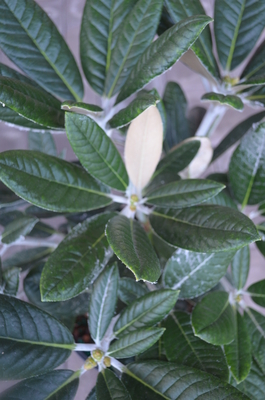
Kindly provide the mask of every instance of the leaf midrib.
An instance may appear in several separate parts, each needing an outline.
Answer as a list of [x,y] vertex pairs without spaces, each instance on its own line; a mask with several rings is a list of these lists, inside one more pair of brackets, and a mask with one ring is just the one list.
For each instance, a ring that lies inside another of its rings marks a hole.
[[232,61],[235,49],[236,42],[237,40],[240,27],[245,9],[246,4],[246,0],[243,0],[243,1],[239,16],[235,29],[233,38],[232,40],[230,49],[229,54],[227,60],[226,67],[226,71],[230,71]]
[[0,339],[8,340],[27,344],[44,346],[51,347],[60,348],[68,350],[74,350],[75,346],[75,344],[60,344],[45,342],[40,342],[32,341],[24,339],[19,339],[8,337],[0,336]]
[[[71,119],[71,123],[78,129],[81,134],[83,138],[89,141],[89,144],[101,159],[107,166],[115,177],[117,178],[126,190],[127,186],[127,185],[122,178],[111,165],[107,160],[108,159],[103,158],[103,157],[98,150],[91,141],[90,139],[90,135],[89,134],[89,138],[81,131],[79,127],[75,122],[75,120]],[[119,154],[117,149],[114,145],[113,143],[108,140],[109,139],[105,132],[99,127],[97,126],[103,133],[103,136],[105,140],[107,140],[108,145],[108,149],[113,144],[116,154],[120,158],[119,161],[120,162],[124,163],[123,162]],[[71,135],[73,137],[72,132]]]
[[190,226],[193,226],[200,229],[209,230],[214,230],[218,232],[224,232],[229,233],[236,232],[237,234],[239,233],[243,233],[245,236],[245,234],[250,235],[250,233],[246,232],[239,232],[231,230],[221,229],[218,228],[218,229],[210,227],[205,227],[200,225],[196,225],[186,221],[180,220],[174,217],[169,216],[164,214],[161,214],[155,211],[153,211],[152,214],[163,218],[172,220],[179,223],[186,224]]
[[19,173],[27,175],[47,181],[53,184],[65,186],[75,189],[91,193],[106,197],[110,199],[111,201],[111,198],[106,194],[105,193],[96,191],[96,190],[84,188],[85,187],[76,186],[69,184],[67,184],[52,180],[53,179],[46,179],[42,177],[39,177],[31,173],[16,169],[16,168],[6,164],[2,163],[0,159],[0,166],[1,164],[3,165],[7,168],[9,168],[12,170],[18,171]]
[[35,39],[31,36],[28,30],[23,26],[21,22],[16,16],[14,12],[10,9],[9,5],[5,2],[10,11],[14,17],[18,22],[21,27],[27,34],[30,39],[31,39],[42,55],[48,63],[54,70],[68,89],[72,95],[73,95],[77,102],[83,100],[77,95],[73,89],[64,78],[64,77],[57,68],[50,60],[46,55],[46,53],[42,51]]
[[210,324],[205,326],[197,331],[197,334],[202,334],[205,329],[207,329],[215,324],[222,316],[225,312],[229,304],[229,298],[227,298],[227,300],[223,307],[220,311],[216,317]]

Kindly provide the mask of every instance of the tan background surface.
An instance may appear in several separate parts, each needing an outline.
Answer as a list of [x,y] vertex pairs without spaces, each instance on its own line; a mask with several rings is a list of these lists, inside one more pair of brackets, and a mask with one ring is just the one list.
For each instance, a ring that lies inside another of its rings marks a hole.
[[[65,38],[80,67],[79,50],[79,36],[82,12],[86,0],[36,0],[39,5],[47,12]],[[153,82],[149,87],[156,87],[162,95],[163,94],[165,83],[172,80],[178,82],[182,87],[188,100],[190,108],[200,104],[200,97],[205,91],[200,77],[178,62],[173,68],[161,77]],[[0,122],[0,152],[9,149],[27,149],[27,132],[12,128]],[[212,138],[213,144],[217,144],[230,130],[230,129],[248,116],[259,111],[259,109],[253,109],[246,106],[244,112],[240,113],[232,110],[227,112],[224,118]],[[251,273],[248,280],[248,284],[252,283],[265,277],[265,263],[264,259],[257,250],[255,245],[251,245]],[[76,398],[78,400],[84,400],[91,389],[94,385],[97,372],[94,370],[82,376],[80,386]],[[210,172],[226,172],[232,150],[230,150],[217,160],[211,167]],[[74,154],[65,136],[57,134],[55,138],[58,150],[60,151],[64,148],[67,148],[67,159],[71,160],[74,159]],[[81,367],[83,362],[77,354],[73,354],[62,367],[68,369],[76,370]],[[101,105],[99,96],[90,89],[87,83],[85,83],[85,101]],[[213,0],[201,0],[207,12],[212,17],[212,13]],[[4,54],[0,52],[0,62],[8,64],[15,68],[9,61]],[[11,384],[8,382],[0,382],[0,393]],[[243,68],[243,64],[235,71],[235,75]]]

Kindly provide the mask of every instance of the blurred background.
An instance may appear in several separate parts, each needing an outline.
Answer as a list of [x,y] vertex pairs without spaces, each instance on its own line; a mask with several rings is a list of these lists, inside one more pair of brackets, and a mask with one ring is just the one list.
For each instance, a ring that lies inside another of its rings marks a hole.
[[[81,71],[81,66],[79,54],[79,36],[82,16],[85,0],[35,0],[46,12],[56,25],[58,29],[65,39],[76,59]],[[190,108],[201,105],[200,98],[205,91],[202,80],[199,75],[193,72],[180,62],[177,62],[172,69],[159,78],[154,80],[147,88],[156,88],[162,96],[163,95],[166,83],[171,80],[179,83],[186,96]],[[262,110],[259,108],[252,108],[245,106],[243,113],[232,110],[228,110],[224,117],[211,138],[214,148],[228,132],[241,121],[251,115]],[[12,149],[27,149],[28,131],[22,131],[15,127],[8,126],[7,124],[0,122],[0,142],[1,152]],[[251,270],[248,280],[247,285],[265,278],[265,262],[263,257],[259,252],[254,244],[250,245],[251,253]],[[81,383],[75,399],[81,400],[85,399],[92,387],[94,386],[97,374],[97,370],[92,370],[81,377]],[[234,151],[235,146],[217,159],[208,169],[207,174],[214,172],[226,172],[232,152]],[[76,158],[64,133],[55,133],[54,138],[59,152],[66,148],[66,159],[70,161]],[[90,103],[101,105],[100,97],[87,85],[83,74],[83,80],[85,87],[85,94],[84,101]],[[76,370],[82,366],[83,361],[79,355],[75,353],[60,368]],[[213,0],[201,0],[206,12],[209,16],[213,16]],[[10,62],[6,56],[0,51],[0,62],[8,65],[17,70],[17,66]],[[235,77],[242,70],[255,49],[254,49],[246,61],[240,65],[241,66],[232,72]],[[0,382],[0,393],[12,383],[8,382]],[[265,37],[264,31],[262,36],[257,43],[256,48]],[[251,303],[254,308],[264,311],[265,310]],[[207,108],[207,102],[202,105]],[[245,211],[248,212],[248,206]]]

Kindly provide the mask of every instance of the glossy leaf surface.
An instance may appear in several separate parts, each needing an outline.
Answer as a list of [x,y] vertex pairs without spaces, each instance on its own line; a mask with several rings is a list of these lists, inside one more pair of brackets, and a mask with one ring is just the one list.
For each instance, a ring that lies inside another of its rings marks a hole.
[[217,103],[225,105],[237,110],[242,111],[244,107],[244,105],[242,101],[239,96],[233,95],[224,95],[220,93],[210,92],[205,94],[204,94],[201,99],[203,101],[217,102]]
[[253,3],[253,0],[237,0],[232,3],[228,0],[217,0],[215,3],[214,28],[218,54],[220,62],[224,70],[228,71],[238,66],[250,52],[257,41],[263,29],[263,23],[265,16],[265,4],[261,1]]
[[116,44],[112,52],[109,63],[105,86],[105,93],[109,98],[121,90],[131,71],[144,51],[145,51],[152,41],[155,35],[156,31],[158,25],[163,3],[163,0],[137,0],[135,5],[122,24]]
[[162,320],[170,311],[174,306],[177,301],[179,291],[163,289],[146,294],[138,299],[137,299],[126,308],[122,312],[114,327],[115,336],[122,336],[127,333],[146,327],[153,326]]
[[233,281],[235,285],[238,290],[243,289],[246,283],[249,271],[250,261],[250,253],[249,246],[246,246],[241,249],[237,251],[237,252],[233,258],[231,265],[231,274],[232,272]]
[[[211,35],[209,27],[206,27],[192,47],[192,49],[206,70],[212,75],[216,77],[219,77],[218,67],[213,54],[212,48],[212,44]],[[200,2],[195,2],[191,0],[181,0],[177,2],[173,0],[166,0],[165,4],[168,11],[171,17],[175,23],[194,15],[204,15],[205,13],[203,8]]]
[[171,172],[171,171],[176,174],[184,169],[189,165],[192,160],[196,155],[199,149],[201,144],[199,140],[195,140],[191,141],[183,142],[177,146],[171,149],[171,151],[160,161],[154,174],[154,178],[162,173]]
[[214,253],[196,253],[181,249],[175,250],[175,252],[167,262],[163,274],[163,281],[165,286],[181,291],[179,297],[183,299],[188,298],[186,299],[197,297],[214,287],[226,273],[229,264],[235,252],[231,251]]
[[229,294],[226,292],[212,292],[203,298],[195,307],[192,314],[192,324],[195,335],[209,343],[216,345],[230,344],[235,339],[236,329],[234,312],[229,302]]
[[131,400],[131,398],[125,387],[118,377],[114,373],[108,369],[106,369],[99,373],[97,380],[96,387],[96,392],[97,400]]
[[20,129],[28,130],[33,129],[31,130],[37,131],[41,130],[41,131],[49,129],[49,128],[42,125],[37,124],[32,121],[28,119],[23,117],[16,112],[7,107],[3,107],[1,103],[0,105],[0,120],[7,123],[8,124],[16,125],[20,126]]
[[137,117],[143,112],[151,106],[156,104],[160,101],[160,97],[156,94],[144,91],[137,96],[135,100],[134,100],[125,108],[121,110],[108,121],[109,126],[112,128],[117,128],[122,127],[128,124]]
[[163,325],[166,329],[163,337],[164,339],[164,345],[167,358],[169,361],[195,368],[209,373],[218,377],[224,381],[227,381],[229,376],[227,364],[221,347],[212,345],[195,336],[193,332],[190,320],[190,315],[179,311],[170,314],[164,322],[163,320]]
[[48,16],[36,2],[32,0],[25,0],[18,2],[11,0],[5,0],[1,2],[0,13],[0,47],[6,54],[18,67],[35,80],[44,88],[50,92],[64,99],[83,97],[83,86],[81,76],[75,61],[67,45],[55,26]]
[[20,251],[7,258],[3,261],[3,268],[6,269],[10,268],[15,266],[20,268],[23,270],[25,270],[33,266],[39,261],[47,257],[53,250],[53,248],[45,247],[36,247],[29,249]]
[[112,1],[106,0],[86,0],[82,21],[80,37],[80,52],[82,65],[84,73],[90,85],[98,94],[103,95],[107,70],[108,72],[112,52],[116,45],[122,23],[135,4],[135,0],[116,0]]
[[110,245],[114,252],[118,257],[134,274],[137,280],[143,280],[153,282],[157,281],[161,273],[158,259],[152,246],[144,230],[138,221],[130,219],[122,215],[118,215],[109,221],[106,228],[106,234]]
[[253,359],[252,362],[251,368],[249,374],[244,381],[240,383],[237,387],[238,389],[244,393],[249,396],[250,399],[259,400],[263,400],[264,396],[265,388],[264,373],[263,373],[255,359]]
[[189,137],[190,133],[186,113],[187,115],[187,100],[180,86],[175,82],[168,82],[165,89],[163,100],[165,107],[167,119],[167,127],[165,141],[165,146],[169,149],[178,144]]
[[37,266],[31,269],[24,280],[24,290],[30,302],[36,306],[47,312],[58,319],[65,323],[70,320],[74,321],[77,316],[85,314],[88,310],[89,298],[89,294],[86,292],[72,299],[66,301],[60,302],[42,302],[40,294],[40,285],[41,273],[43,269],[44,262],[40,262]]
[[247,291],[251,296],[252,300],[257,304],[263,307],[265,307],[265,280],[261,280],[253,284],[248,287]]
[[64,127],[64,114],[60,109],[60,102],[54,97],[41,89],[39,89],[18,80],[0,76],[0,101],[2,105],[5,105],[22,116],[37,124],[44,125],[42,126],[56,129]]
[[126,358],[134,356],[143,352],[149,348],[161,337],[164,332],[164,329],[158,328],[150,328],[148,329],[138,329],[135,331],[128,333],[110,345],[107,355],[117,358]]
[[122,375],[122,380],[131,395],[132,399],[143,400],[184,400],[185,398],[191,400],[213,400],[223,400],[227,399],[232,400],[247,400],[249,398],[229,384],[223,382],[211,375],[193,368],[160,361],[145,361],[129,364],[127,373]]
[[157,209],[151,214],[150,219],[151,224],[156,233],[164,240],[174,246],[197,252],[216,252],[224,250],[226,251],[243,247],[243,246],[259,239],[255,226],[248,218],[241,213],[228,207],[224,207],[211,205],[202,205],[189,208],[184,208],[179,210],[173,209]]
[[250,369],[252,360],[251,351],[251,343],[249,334],[245,323],[243,317],[239,314],[236,310],[235,325],[235,339],[231,343],[224,346],[224,349],[228,365],[232,374],[238,383],[244,380],[248,376]]
[[148,290],[146,286],[141,284],[140,282],[136,282],[134,279],[128,278],[124,277],[126,278],[121,278],[119,281],[118,292],[118,296],[122,302],[128,305],[138,298],[148,293]]
[[117,102],[120,102],[142,88],[153,79],[169,69],[193,43],[211,20],[208,16],[194,16],[178,23],[164,33],[148,47],[146,51],[142,54],[137,63],[132,70],[130,75],[117,98]]
[[117,300],[118,280],[119,276],[117,264],[115,264],[110,267],[106,268],[97,279],[93,286],[93,288],[89,305],[89,319],[88,321],[90,334],[96,343],[100,342],[106,332],[109,325],[114,314]]
[[2,353],[1,358],[1,379],[20,379],[44,373],[58,366],[68,358],[70,354],[70,350],[74,348],[73,339],[72,334],[57,320],[50,315],[31,305],[9,296],[0,295],[1,312],[0,335],[1,349]]
[[75,165],[55,157],[49,156],[43,153],[24,150],[17,150],[1,153],[0,158],[0,164],[1,168],[0,175],[0,179],[12,190],[21,197],[33,204],[52,211],[69,212],[85,211],[105,206],[111,203],[111,199],[107,196],[108,190],[96,181],[82,169]]
[[114,217],[115,213],[103,213],[86,220],[81,224],[76,225],[72,230],[60,244],[49,258],[42,273],[41,282],[41,295],[43,301],[63,301],[71,298],[79,294],[92,284],[109,260],[112,254],[105,236],[105,226],[110,218]]
[[117,149],[111,140],[95,121],[87,116],[82,116],[72,113],[66,113],[65,119],[67,136],[75,153],[84,167],[89,173],[102,182],[111,187],[118,190],[125,191],[128,185],[128,176],[122,159]]
[[58,400],[56,399],[65,400],[74,400],[75,395],[77,390],[79,381],[77,377],[75,379],[73,372],[68,370],[57,370],[32,378],[27,379],[17,384],[0,395],[0,400],[22,400],[31,398],[35,400]]
[[244,318],[250,337],[251,345],[252,349],[252,353],[259,365],[264,374],[265,371],[265,350],[264,352],[265,346],[265,317],[253,309],[249,309],[244,314]]
[[12,267],[3,272],[2,281],[3,279],[3,293],[8,295],[15,296],[16,296],[18,291],[19,285],[20,269],[16,267]]
[[243,207],[249,204],[256,204],[264,200],[265,180],[265,124],[263,122],[257,126],[255,126],[245,135],[240,144],[233,154],[229,167],[229,176],[232,189],[237,200],[241,203]]
[[38,221],[37,218],[28,216],[23,216],[20,218],[15,220],[7,225],[4,230],[1,236],[1,239],[2,243],[9,244],[13,242],[14,242],[20,238],[20,236],[25,236],[30,233]]
[[212,162],[216,159],[221,155],[239,140],[243,137],[252,126],[254,123],[258,122],[263,118],[265,117],[265,112],[260,112],[249,117],[244,120],[229,132],[226,136],[219,144],[215,149],[214,152]]
[[98,115],[102,113],[103,112],[102,108],[98,106],[93,104],[89,104],[82,102],[64,101],[61,106],[61,109],[67,111],[71,111],[79,114],[90,115]]
[[165,207],[180,208],[193,206],[201,203],[218,194],[225,187],[221,184],[213,181],[207,180],[202,180],[191,179],[187,180],[183,180],[168,184],[159,188],[148,193],[147,201],[148,203],[156,206]]

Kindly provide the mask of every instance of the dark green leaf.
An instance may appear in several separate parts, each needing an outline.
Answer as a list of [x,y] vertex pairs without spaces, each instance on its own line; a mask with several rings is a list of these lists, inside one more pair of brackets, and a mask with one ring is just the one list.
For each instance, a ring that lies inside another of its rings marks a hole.
[[228,149],[244,136],[254,123],[258,122],[263,118],[265,117],[265,112],[260,112],[260,113],[253,115],[249,117],[243,121],[229,132],[226,136],[219,144],[216,148],[215,147],[214,154],[212,160],[213,161],[219,157],[221,155]]
[[155,35],[156,31],[158,25],[163,3],[163,0],[138,0],[135,5],[122,24],[116,44],[111,54],[105,86],[105,92],[108,97],[111,97],[122,89],[131,71],[136,64],[140,57],[151,43]]
[[212,292],[203,298],[195,307],[192,314],[192,324],[195,335],[209,343],[216,345],[230,344],[235,338],[236,332],[235,317],[234,312],[229,302],[229,294],[226,292]]
[[94,387],[91,391],[86,399],[87,400],[97,400],[96,393],[96,387]]
[[258,39],[263,29],[263,23],[265,16],[265,4],[262,2],[255,3],[254,8],[252,0],[237,0],[232,3],[228,0],[216,0],[215,4],[214,21],[215,19],[214,27],[217,49],[220,62],[223,68],[226,72],[238,66],[246,57],[250,53]]
[[248,287],[247,291],[250,295],[253,301],[257,304],[263,307],[265,307],[265,280],[262,280],[255,283]]
[[225,186],[219,183],[210,180],[188,179],[170,183],[148,193],[147,203],[158,206],[163,207],[181,208],[193,206],[201,203],[218,194]]
[[28,235],[28,236],[32,237],[41,238],[45,238],[49,237],[54,234],[58,232],[50,226],[49,225],[42,222],[37,222],[33,229]]
[[176,174],[186,168],[190,163],[196,155],[200,147],[200,141],[195,139],[191,141],[181,143],[177,146],[171,149],[171,151],[160,161],[154,174],[153,178],[162,173],[170,172]]
[[82,21],[80,39],[80,50],[82,66],[86,77],[90,85],[98,94],[102,95],[104,91],[105,81],[106,74],[109,68],[111,56],[118,39],[121,27],[126,17],[135,4],[135,0],[115,0],[110,2],[109,0],[86,0]]
[[116,215],[113,213],[104,213],[95,216],[74,227],[49,258],[43,270],[41,280],[41,291],[42,301],[63,301],[71,298],[77,295],[83,291],[94,282],[109,260],[112,254],[105,236],[105,227],[109,219]]
[[13,222],[17,219],[19,219],[23,217],[24,216],[23,212],[22,212],[18,210],[11,211],[7,210],[7,212],[2,214],[0,214],[0,224],[5,227],[12,222]]
[[128,185],[128,177],[124,163],[117,149],[111,140],[93,119],[86,116],[82,116],[72,113],[66,113],[66,129],[68,138],[75,153],[86,170],[92,175],[107,185],[118,190],[125,191]]
[[9,296],[0,295],[0,306],[1,310],[0,321],[0,340],[1,344],[0,375],[1,379],[20,379],[36,375],[47,372],[51,369],[55,368],[65,361],[70,355],[71,350],[74,346],[72,334],[57,320],[50,315],[31,305]]
[[144,190],[143,194],[147,196],[148,196],[149,192],[150,192],[159,188],[163,186],[180,180],[181,179],[179,175],[173,171],[171,171],[168,167],[166,170],[153,177],[152,179],[148,185]]
[[181,88],[177,83],[173,82],[168,82],[164,93],[163,100],[165,106],[167,119],[167,127],[165,141],[165,147],[169,149],[178,144],[189,137],[190,137],[190,133],[188,123],[186,116],[187,112],[187,101],[185,96]]
[[37,218],[41,218],[41,219],[57,217],[58,216],[62,214],[58,213],[57,213],[40,208],[36,206],[28,206],[25,210],[25,214],[28,215],[36,216]]
[[265,74],[265,42],[263,42],[255,52],[254,54],[245,68],[241,76],[242,79],[243,77],[243,81],[246,80],[250,79],[252,77],[260,76]]
[[257,400],[264,400],[265,386],[265,374],[263,373],[255,359],[253,359],[249,375],[246,378],[242,383],[237,386],[238,389],[244,393],[249,396],[250,399]]
[[244,313],[244,319],[247,326],[248,331],[250,335],[250,339],[252,348],[252,353],[258,363],[260,368],[262,369],[263,373],[265,373],[265,317],[256,311],[252,309],[247,309]]
[[235,109],[240,111],[244,109],[244,105],[242,101],[239,96],[233,95],[224,95],[220,93],[210,92],[205,94],[204,94],[201,99],[201,100],[215,102],[225,105],[225,106],[229,106]]
[[62,110],[75,112],[75,113],[87,115],[99,115],[103,113],[103,112],[102,108],[98,106],[93,104],[89,104],[82,102],[78,102],[68,101],[69,100],[62,102],[61,108]]
[[205,115],[206,111],[206,109],[202,107],[193,107],[192,109],[188,111],[188,121],[189,125],[190,137],[195,136],[196,132],[200,125]]
[[148,327],[153,326],[162,320],[170,311],[174,306],[176,304],[179,292],[172,290],[161,289],[161,290],[151,292],[137,299],[126,308],[122,312],[114,327],[114,332],[115,336],[122,336],[127,333]]
[[57,152],[55,142],[50,132],[41,133],[37,132],[30,131],[28,135],[28,146],[29,150],[32,150],[39,151],[52,156],[57,156]]
[[125,99],[135,92],[142,88],[153,79],[169,69],[194,42],[202,31],[211,20],[209,17],[203,16],[194,16],[178,23],[169,29],[150,45],[144,53],[140,57],[137,63],[132,70],[129,77],[117,98],[117,103]]
[[18,195],[33,204],[49,210],[62,212],[63,211],[69,212],[84,211],[103,207],[111,203],[111,199],[107,195],[108,191],[106,187],[100,184],[78,166],[55,157],[38,152],[22,150],[16,150],[5,152],[0,154],[0,179]]
[[74,320],[77,316],[81,315],[86,314],[88,310],[89,298],[89,294],[86,292],[70,300],[65,301],[61,302],[42,302],[40,294],[40,282],[41,274],[44,264],[43,262],[37,266],[30,271],[24,280],[24,289],[28,299],[31,303],[49,313],[63,322],[64,322],[70,319]]
[[242,382],[248,375],[250,370],[252,358],[251,353],[251,344],[249,335],[243,318],[238,311],[234,311],[236,312],[235,321],[236,321],[235,326],[236,331],[235,338],[231,343],[224,346],[224,349],[228,365],[232,374],[238,383]]
[[[196,41],[192,47],[192,49],[197,56],[204,67],[210,74],[216,77],[219,77],[219,73],[217,64],[214,57],[212,49],[212,44],[211,35],[209,27],[206,27],[205,29]],[[166,0],[165,4],[168,11],[175,23],[194,15],[203,15],[205,14],[204,10],[199,1],[195,2],[191,0],[181,0],[177,2],[173,0]]]
[[17,207],[25,203],[24,202],[24,201],[19,198],[16,194],[3,184],[0,181],[0,215],[2,215],[5,213],[10,211],[13,207]]
[[232,208],[236,210],[238,209],[236,204],[230,196],[228,191],[226,190],[224,190],[218,194],[214,197],[213,197],[205,202],[208,204],[223,206]]
[[88,324],[90,333],[96,344],[99,344],[106,332],[111,320],[114,315],[117,299],[118,282],[119,274],[117,265],[113,263],[113,265],[106,268],[100,275],[94,283],[91,295],[88,314],[89,316]]
[[50,128],[44,127],[46,126],[36,124],[28,119],[27,119],[20,115],[16,112],[7,107],[3,107],[1,103],[0,106],[0,120],[3,121],[12,126],[14,125],[18,125],[19,126],[21,130],[27,130],[31,129],[35,131],[39,131],[40,130],[42,131]]
[[23,400],[27,399],[42,400],[74,400],[79,381],[78,376],[71,371],[67,370],[57,370],[32,378],[27,379],[17,384],[0,395],[0,400]]
[[43,10],[39,6],[34,0],[23,0],[18,3],[11,0],[5,0],[1,2],[0,11],[0,47],[15,64],[28,75],[38,82],[43,87],[50,92],[64,99],[74,98],[78,99],[83,97],[83,86],[81,76],[75,61],[66,43],[54,24]]
[[156,282],[161,274],[159,262],[154,250],[144,230],[138,221],[119,215],[110,220],[106,228],[106,234],[111,247],[120,260],[133,272],[137,280],[146,280],[152,282]]
[[60,102],[54,97],[41,89],[36,88],[28,84],[15,79],[0,76],[0,101],[2,105],[8,107],[22,116],[37,124],[39,124],[49,128],[60,129],[64,127],[64,113],[60,109]]
[[3,284],[4,282],[3,289],[3,293],[6,294],[13,296],[16,296],[19,286],[19,281],[20,269],[15,267],[13,267],[3,272]]
[[34,217],[28,216],[23,216],[19,218],[8,224],[5,228],[2,234],[1,239],[2,243],[9,244],[18,240],[21,236],[25,236],[29,234],[32,230],[38,221],[38,219]]
[[15,266],[21,268],[25,270],[33,266],[39,261],[48,256],[53,250],[53,248],[45,247],[36,247],[32,249],[23,250],[16,253],[3,261],[3,269],[6,270],[11,267]]
[[133,279],[125,277],[119,280],[118,292],[118,296],[122,302],[128,305],[138,298],[148,293],[148,291],[147,287],[139,282],[137,282]]
[[163,323],[163,325],[166,329],[163,337],[166,354],[169,361],[171,361],[207,372],[218,377],[224,381],[228,381],[229,374],[225,358],[221,347],[212,345],[200,339],[194,335],[191,324],[189,315],[183,312],[175,312],[169,315]]
[[233,279],[235,286],[238,290],[242,289],[245,286],[247,279],[249,271],[250,261],[250,253],[249,246],[246,246],[239,250],[238,250],[233,259],[231,265],[231,271]]
[[118,377],[114,373],[108,369],[104,369],[103,371],[99,373],[97,380],[96,387],[96,399],[99,400],[131,400],[131,398],[125,387]]
[[24,75],[17,71],[4,64],[0,63],[0,76],[2,76],[18,80],[25,83],[40,89],[41,87],[33,80]]
[[143,352],[153,345],[162,335],[164,333],[164,329],[158,328],[151,328],[147,329],[137,329],[137,330],[124,335],[119,339],[110,345],[107,355],[117,358],[126,358],[134,356]]
[[233,400],[248,400],[249,398],[230,385],[207,373],[188,367],[171,363],[159,361],[144,361],[131,364],[128,366],[128,370],[122,376],[122,380],[131,395],[132,399],[143,400],[218,400],[222,400],[226,399]]
[[167,263],[163,273],[163,280],[165,287],[169,287],[180,290],[180,294],[179,297],[183,299],[188,299],[200,296],[201,295],[214,287],[226,273],[228,267],[235,252],[230,251],[215,253],[196,253],[181,249],[177,249]]
[[153,105],[156,105],[160,100],[159,96],[151,93],[144,91],[138,95],[135,100],[134,100],[125,108],[121,110],[108,121],[108,123],[111,128],[118,128],[128,124],[139,115],[148,108]]
[[202,205],[189,208],[184,208],[179,210],[173,209],[157,209],[151,214],[150,219],[151,224],[156,233],[164,240],[174,246],[197,252],[216,252],[224,250],[226,251],[240,248],[259,239],[257,231],[252,221],[240,212],[230,208],[212,205]]
[[259,125],[252,128],[242,140],[240,144],[233,154],[229,167],[229,176],[232,189],[237,200],[242,204],[242,209],[248,204],[256,204],[264,200],[265,180],[265,123],[260,123]]

